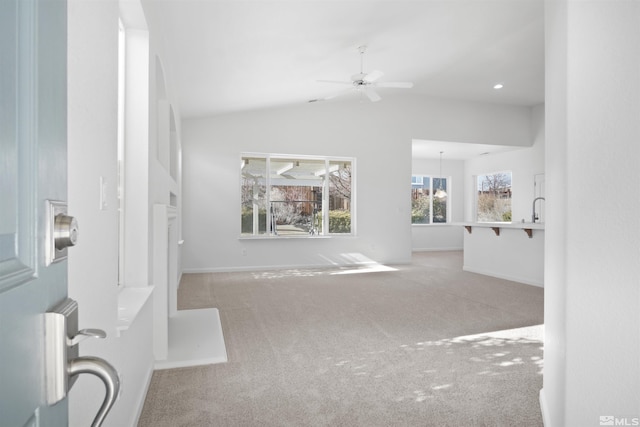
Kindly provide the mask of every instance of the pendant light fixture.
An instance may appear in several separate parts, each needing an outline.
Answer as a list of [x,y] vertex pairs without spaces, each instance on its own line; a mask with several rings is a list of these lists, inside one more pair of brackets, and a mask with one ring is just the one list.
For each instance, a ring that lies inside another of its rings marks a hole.
[[434,197],[441,199],[447,197],[447,193],[443,190],[442,185],[442,157],[443,151],[440,151],[440,168],[439,183],[439,187],[436,191],[434,195],[436,196]]

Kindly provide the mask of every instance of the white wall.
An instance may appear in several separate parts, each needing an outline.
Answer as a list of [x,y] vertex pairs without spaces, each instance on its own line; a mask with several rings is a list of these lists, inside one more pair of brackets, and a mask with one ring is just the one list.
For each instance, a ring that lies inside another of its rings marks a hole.
[[528,236],[522,228],[515,228],[503,227],[499,229],[499,236],[489,227],[473,226],[470,233],[464,230],[464,239],[463,270],[527,284],[544,287],[544,253],[545,231],[536,229],[532,230],[532,237]]
[[[490,228],[473,227],[471,235],[464,230],[464,270],[544,287],[544,252],[545,232],[541,230],[533,230],[533,238],[529,238],[522,230],[502,228],[498,237]],[[509,170],[512,172],[512,222],[532,222],[532,203],[534,199],[534,177],[545,173],[544,105],[531,108],[531,120],[533,132],[533,143],[531,147],[477,157],[466,161],[464,175],[465,186],[464,193],[464,222],[475,222],[476,185],[475,176],[487,173]],[[546,208],[545,201],[536,202],[536,213]]]
[[[154,246],[152,229],[153,225],[153,208],[154,204],[174,205],[178,210],[178,218],[182,216],[182,147],[180,111],[173,101],[172,89],[170,83],[170,74],[163,64],[164,42],[165,34],[155,30],[155,18],[152,7],[143,2],[145,14],[149,29],[149,49],[150,53],[149,62],[149,148],[147,153],[149,168],[149,183],[148,212],[147,221],[149,237],[146,248],[151,258]],[[181,250],[177,248],[178,264],[176,270],[181,274]],[[154,283],[153,270],[153,263],[149,261],[149,276]],[[174,176],[171,175],[171,165],[172,161],[175,166]],[[178,230],[178,239],[182,236],[181,230]],[[175,200],[171,201],[171,195],[175,196]]]
[[[513,221],[519,221],[524,218],[527,222],[531,221],[532,202],[534,198],[534,175],[544,174],[544,155],[545,151],[544,134],[544,105],[528,109],[530,116],[528,125],[531,130],[529,146],[525,147],[520,141],[505,142],[505,138],[497,138],[485,143],[501,145],[515,145],[517,150],[477,157],[466,161],[443,160],[443,174],[452,176],[453,181],[452,208],[452,222],[475,221],[474,208],[476,194],[473,176],[484,173],[508,170],[513,171]],[[439,225],[435,226],[412,226],[412,250],[439,250],[462,249],[464,237],[461,226],[451,225]],[[412,174],[439,173],[439,159],[430,159],[414,158],[412,164]],[[539,200],[536,205],[538,213],[544,207]]]
[[[172,156],[181,157],[180,125],[179,120],[173,122],[177,129],[174,133],[176,140],[177,151],[170,152],[170,143],[172,122],[171,118],[173,107],[164,91],[158,95],[156,90],[152,90],[149,98],[150,112],[149,126],[150,130],[150,149],[148,155],[150,168],[148,209],[149,209],[148,223],[150,228],[148,244],[149,256],[152,257],[154,244],[152,231],[153,217],[153,208],[154,204],[175,205],[178,209],[182,203],[181,180],[181,168],[179,167],[175,178],[171,176],[169,163]],[[151,51],[156,53],[151,58],[150,80],[152,89],[161,83],[157,79],[162,79],[163,73],[158,73],[162,66],[158,56],[158,45],[156,39],[151,31]],[[150,271],[149,273],[153,283],[157,280]],[[158,143],[163,140],[167,143],[165,144]],[[171,200],[171,195],[175,196],[175,200]],[[148,264],[152,269],[152,261]],[[163,81],[160,86],[165,86]],[[181,270],[178,266],[177,271]]]
[[[412,225],[412,250],[417,251],[448,250],[461,250],[463,246],[463,240],[462,227],[448,224],[433,224],[429,225]],[[451,177],[448,194],[451,211],[450,222],[462,222],[465,202],[464,197],[464,160],[446,160],[442,159],[442,175]],[[414,158],[412,160],[412,175],[437,176],[440,172],[440,159]]]
[[[139,287],[153,284],[152,206],[157,203],[169,204],[171,192],[176,196],[176,203],[180,205],[180,165],[178,160],[174,179],[169,175],[170,144],[158,144],[158,140],[168,141],[174,137],[175,157],[180,158],[180,132],[179,113],[172,108],[162,72],[157,72],[162,39],[147,30],[144,14],[140,2],[87,2],[70,0],[68,15],[69,37],[68,79],[69,83],[68,147],[69,157],[69,211],[79,219],[81,231],[80,244],[69,252],[69,296],[80,303],[80,328],[99,328],[108,332],[107,340],[87,340],[81,344],[80,354],[102,357],[114,365],[122,378],[121,396],[105,421],[105,426],[135,426],[143,404],[153,367],[153,315],[152,298],[143,306],[129,329],[118,335],[116,331],[119,290],[117,286],[118,273],[117,130],[118,15],[122,13],[128,32],[128,64],[135,63],[134,72],[127,75],[127,113],[135,111],[134,118],[127,121],[126,143],[125,270],[124,285]],[[89,425],[102,402],[104,391],[102,383],[93,377],[82,374],[70,394],[70,425]],[[106,180],[107,208],[99,210],[99,177]]]
[[[527,222],[531,222],[532,210],[532,202],[534,198],[534,175],[545,173],[544,105],[539,105],[531,109],[531,120],[533,132],[531,146],[527,148],[520,148],[515,150],[476,157],[465,162],[465,192],[464,221],[471,222],[476,221],[474,208],[476,193],[476,188],[473,177],[482,174],[509,170],[512,171],[512,222],[519,222],[523,219]],[[541,204],[547,201],[538,201],[536,205],[538,211]]]
[[[637,45],[640,38],[640,3],[623,1],[597,2],[577,2],[563,0],[546,4],[546,96],[547,140],[546,169],[548,181],[555,185],[547,185],[545,304],[545,373],[541,401],[546,427],[599,425],[600,416],[608,415],[626,419],[629,423],[640,418],[640,231],[638,219],[640,208],[640,144],[640,67],[640,50]],[[606,200],[593,189],[593,182],[607,190]]]
[[[338,111],[312,105],[302,107],[241,114],[187,121],[183,124],[184,164],[184,262],[186,271],[236,269],[250,267],[304,266],[350,263],[350,254],[360,254],[376,261],[400,263],[407,262],[410,256],[410,229],[408,224],[411,146],[410,137],[374,125],[370,116],[373,106],[364,104],[353,110],[337,107]],[[316,239],[238,240],[240,223],[240,154],[244,151],[313,155],[352,156],[357,158],[356,201],[358,237],[336,237]]]
[[[410,204],[411,142],[413,138],[466,142],[526,145],[531,143],[529,108],[487,105],[430,99],[418,96],[386,97],[379,103],[330,102],[188,120],[183,122],[184,220],[184,270],[189,272],[294,266],[350,264],[354,253],[378,262],[391,263],[405,263],[410,260],[411,248]],[[325,239],[239,240],[239,169],[240,153],[244,151],[357,157],[357,237],[336,237]]]
[[[80,346],[80,354],[102,357],[113,364],[122,377],[123,393],[106,420],[105,426],[130,426],[135,425],[152,371],[151,318],[152,313],[150,304],[144,307],[133,327],[118,337],[116,333],[117,307],[118,243],[116,184],[117,180],[117,84],[118,3],[114,1],[104,2],[90,2],[71,0],[68,5],[68,178],[69,212],[79,220],[80,234],[78,246],[69,249],[69,296],[79,302],[79,328],[101,328],[109,334],[105,340],[86,340]],[[81,375],[69,394],[70,426],[90,425],[104,398],[104,386],[95,376]],[[99,177],[106,179],[107,208],[99,210]]]

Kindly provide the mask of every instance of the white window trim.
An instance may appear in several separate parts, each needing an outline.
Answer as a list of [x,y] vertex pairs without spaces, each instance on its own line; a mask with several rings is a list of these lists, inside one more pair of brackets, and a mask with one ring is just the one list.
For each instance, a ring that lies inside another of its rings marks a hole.
[[434,194],[433,180],[442,178],[446,180],[447,184],[446,222],[442,223],[433,223],[433,201],[431,202],[430,213],[430,223],[425,224],[417,223],[411,223],[411,227],[437,227],[448,226],[452,225],[451,216],[451,212],[452,196],[451,192],[452,184],[452,176],[437,176],[437,174],[428,174],[430,173],[418,174],[412,173],[412,185],[414,184],[413,177],[419,176],[423,178],[428,177],[430,181],[430,190],[431,194]]
[[[239,164],[242,164],[242,159],[249,157],[265,158],[267,171],[265,181],[265,185],[268,190],[271,186],[270,165],[271,159],[325,160],[325,169],[329,171],[329,166],[330,162],[342,162],[346,161],[350,162],[352,171],[351,182],[351,199],[350,203],[351,229],[351,233],[328,233],[329,226],[329,179],[323,180],[322,210],[323,226],[323,234],[309,235],[281,236],[268,232],[261,234],[256,234],[254,229],[254,234],[250,235],[240,235],[238,238],[242,240],[249,239],[323,239],[337,237],[355,237],[357,233],[356,211],[357,207],[356,180],[356,157],[289,154],[273,153],[241,152]],[[270,191],[266,190],[266,205],[270,206]],[[271,213],[268,208],[266,214],[267,225],[271,220]],[[240,171],[239,179],[242,186],[242,171]]]
[[118,22],[118,123],[117,146],[117,189],[118,211],[118,277],[117,284],[120,288],[124,284],[125,270],[124,264],[125,260],[125,208],[124,204],[125,198],[125,124],[126,117],[125,104],[126,91],[125,93],[126,73],[126,30],[120,16]]
[[511,175],[511,188],[513,188],[513,170],[500,170],[498,171],[480,173],[472,175],[473,183],[472,187],[474,192],[472,213],[474,222],[483,223],[503,223],[507,224],[513,222],[513,192],[511,197],[512,221],[478,221],[478,197],[479,199],[478,190],[478,177],[482,176],[499,174],[503,174],[507,173]]

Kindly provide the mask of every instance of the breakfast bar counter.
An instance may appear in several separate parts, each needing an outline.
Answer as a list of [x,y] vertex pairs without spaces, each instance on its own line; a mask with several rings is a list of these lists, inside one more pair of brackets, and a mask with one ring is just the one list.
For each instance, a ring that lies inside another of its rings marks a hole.
[[544,286],[544,223],[464,222],[455,224],[465,228],[464,237],[464,260],[463,269],[467,271],[514,281],[537,286]]

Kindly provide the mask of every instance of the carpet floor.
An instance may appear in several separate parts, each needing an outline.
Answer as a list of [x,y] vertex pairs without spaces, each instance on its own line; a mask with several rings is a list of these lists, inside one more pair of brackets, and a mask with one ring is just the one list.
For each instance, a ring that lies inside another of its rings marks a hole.
[[462,252],[425,252],[413,254],[411,265],[365,266],[359,268],[309,269],[183,275],[178,297],[179,309],[214,307],[219,309],[229,361],[224,364],[154,371],[138,426],[460,426],[542,426],[538,394],[542,386],[543,338],[543,289],[462,271]]

